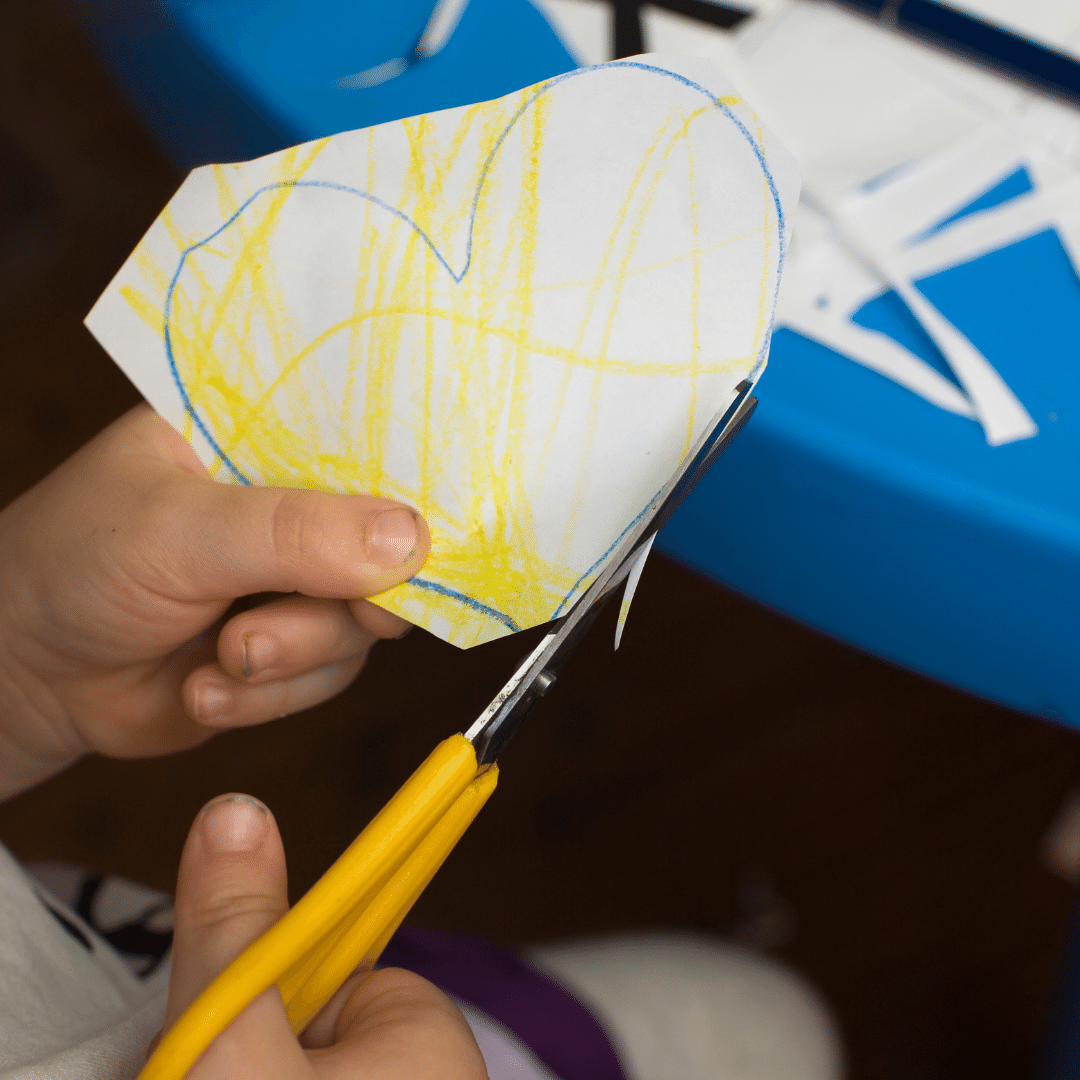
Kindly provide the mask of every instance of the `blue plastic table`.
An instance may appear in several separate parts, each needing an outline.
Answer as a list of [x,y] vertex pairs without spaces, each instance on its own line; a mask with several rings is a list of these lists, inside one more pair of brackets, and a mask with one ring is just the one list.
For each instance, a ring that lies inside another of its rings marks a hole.
[[[989,357],[1041,427],[1034,439],[991,449],[975,423],[943,412],[880,376],[786,329],[775,333],[769,366],[759,385],[760,406],[751,424],[661,535],[661,548],[682,561],[780,611],[867,650],[956,686],[1040,716],[1080,728],[1080,284],[1055,234],[1049,231],[919,283],[927,296]],[[527,0],[472,0],[446,49],[395,79],[368,89],[339,89],[338,80],[410,50],[426,21],[432,0],[137,0],[121,6],[102,0],[80,0],[103,52],[167,149],[185,165],[247,158],[321,135],[494,97],[574,67],[576,63]],[[859,321],[890,334],[940,368],[945,364],[896,298],[886,295],[865,306]]]

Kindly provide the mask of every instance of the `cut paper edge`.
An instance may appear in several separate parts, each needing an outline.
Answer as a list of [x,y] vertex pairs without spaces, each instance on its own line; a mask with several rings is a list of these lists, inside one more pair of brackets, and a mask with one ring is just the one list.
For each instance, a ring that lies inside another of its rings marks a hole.
[[655,532],[645,543],[640,552],[636,557],[629,573],[623,592],[614,639],[614,650],[618,651],[632,601],[647,559],[656,537]]

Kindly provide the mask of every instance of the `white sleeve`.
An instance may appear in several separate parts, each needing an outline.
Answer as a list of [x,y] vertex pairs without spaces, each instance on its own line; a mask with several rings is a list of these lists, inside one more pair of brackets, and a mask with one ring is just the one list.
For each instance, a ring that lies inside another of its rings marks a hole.
[[0,1080],[133,1080],[144,1063],[147,1044],[159,1028],[164,1011],[168,973],[166,964],[144,983],[137,979],[117,953],[77,916],[62,906],[24,872],[7,850],[0,845]]

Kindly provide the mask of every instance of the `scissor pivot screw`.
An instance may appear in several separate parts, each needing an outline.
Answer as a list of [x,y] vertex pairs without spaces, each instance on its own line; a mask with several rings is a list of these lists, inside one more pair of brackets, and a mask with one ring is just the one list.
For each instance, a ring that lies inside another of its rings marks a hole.
[[555,681],[555,676],[546,670],[540,672],[536,677],[534,683],[539,696],[542,696],[546,694]]

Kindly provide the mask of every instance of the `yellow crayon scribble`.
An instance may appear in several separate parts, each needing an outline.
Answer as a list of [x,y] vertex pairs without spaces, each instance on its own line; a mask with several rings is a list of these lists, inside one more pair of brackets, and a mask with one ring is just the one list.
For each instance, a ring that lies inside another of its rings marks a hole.
[[131,285],[121,286],[120,293],[141,320],[156,333],[161,333],[163,324],[163,317],[160,303]]
[[[167,211],[161,221],[181,255],[179,272],[140,254],[140,271],[152,292],[170,290],[167,308],[170,355],[194,409],[216,443],[215,475],[276,485],[369,493],[403,501],[423,512],[433,533],[433,553],[420,578],[380,595],[381,604],[465,647],[552,618],[587,581],[569,557],[588,500],[583,472],[571,486],[562,539],[541,550],[533,497],[565,437],[563,414],[574,403],[583,455],[596,439],[601,399],[611,377],[689,378],[691,389],[682,453],[695,432],[697,379],[752,368],[769,326],[775,218],[767,189],[762,219],[727,236],[705,235],[698,211],[700,168],[693,151],[694,127],[717,108],[672,105],[646,140],[635,172],[624,190],[614,192],[609,231],[586,279],[538,282],[539,220],[552,102],[534,88],[462,110],[452,132],[425,115],[399,122],[405,155],[392,210],[368,194],[383,181],[378,160],[369,152],[364,173],[337,187],[309,179],[329,139],[281,153],[268,184],[253,190],[239,166],[215,166],[211,180],[224,227],[212,236],[186,236]],[[703,343],[703,266],[727,245],[750,242],[763,248],[753,344],[739,355],[711,355]],[[623,356],[616,330],[628,283],[677,265],[688,283],[684,312],[691,325],[685,355]],[[300,318],[292,290],[304,289],[308,307],[319,306],[320,278],[296,284],[288,273],[287,237],[313,218],[312,206],[330,206],[348,233],[348,263],[325,268],[326,274],[348,283],[348,300],[314,330]],[[639,254],[658,199],[674,176],[690,190],[690,246],[658,258]],[[537,300],[563,291],[582,296],[579,320],[554,341],[537,315]],[[550,418],[541,437],[535,431],[536,364],[547,364]],[[161,330],[161,305],[129,286],[121,294],[144,321]],[[390,457],[412,466],[390,470]]]

